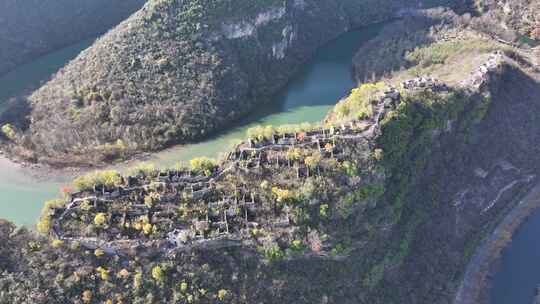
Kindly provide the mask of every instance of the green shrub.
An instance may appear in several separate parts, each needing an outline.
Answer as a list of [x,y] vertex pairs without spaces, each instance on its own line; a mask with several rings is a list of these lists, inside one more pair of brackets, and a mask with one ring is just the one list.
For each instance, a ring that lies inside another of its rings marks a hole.
[[164,283],[166,279],[166,277],[165,273],[162,268],[158,265],[159,266],[154,266],[151,271],[151,275],[154,280],[159,283]]
[[36,226],[38,232],[45,235],[49,233],[52,224],[51,221],[50,213],[51,209],[61,207],[65,205],[65,202],[57,199],[58,200],[52,200],[45,202],[44,206],[42,210],[40,218]]
[[335,257],[339,255],[345,255],[345,256],[350,254],[352,250],[351,250],[350,246],[343,243],[338,243],[340,244],[337,244],[331,249],[330,254],[331,256]]
[[106,224],[107,220],[107,215],[104,213],[97,213],[94,218],[94,224],[99,227],[104,226]]
[[286,189],[284,189],[274,186],[276,187],[272,187],[272,193],[275,197],[277,202],[280,203],[284,203],[293,202],[297,200],[298,198],[297,194],[294,191]]
[[157,172],[156,166],[154,164],[146,162],[143,162],[132,168],[128,171],[128,175],[133,176],[141,175],[141,174],[145,176],[152,176],[156,174]]
[[301,240],[293,240],[290,245],[289,248],[294,254],[302,254],[306,251],[306,247]]
[[344,161],[341,165],[342,170],[350,177],[354,177],[358,175],[358,171],[357,164],[354,162],[348,161]]
[[326,218],[328,217],[328,213],[329,205],[327,204],[321,204],[319,207],[319,214],[321,218]]
[[314,169],[315,169],[320,165],[322,158],[321,154],[317,152],[317,153],[314,154],[305,158],[304,162],[307,167],[313,170]]
[[105,170],[103,171],[97,171],[81,176],[77,177],[73,182],[74,188],[78,191],[88,190],[93,188],[94,186],[101,185],[108,187],[119,186],[122,182],[122,177],[118,171],[114,170]]
[[258,126],[250,128],[247,131],[247,137],[257,142],[261,142],[267,140],[271,140],[273,135],[276,133],[275,129],[270,125],[266,126]]
[[272,262],[278,261],[283,259],[285,256],[284,252],[282,251],[278,245],[274,245],[264,251],[264,254],[267,259]]
[[9,139],[14,140],[16,137],[16,133],[14,127],[10,124],[6,124],[2,126],[1,130],[4,135]]
[[190,165],[192,170],[197,173],[204,174],[204,175],[209,176],[213,173],[217,166],[217,162],[215,160],[205,157],[199,157],[191,160],[190,161]]
[[363,119],[367,119],[373,115],[373,111],[372,102],[378,99],[387,87],[385,83],[381,82],[375,83],[366,83],[359,86],[359,87],[352,90],[349,96],[336,105],[333,111],[335,113],[337,121],[350,118]]

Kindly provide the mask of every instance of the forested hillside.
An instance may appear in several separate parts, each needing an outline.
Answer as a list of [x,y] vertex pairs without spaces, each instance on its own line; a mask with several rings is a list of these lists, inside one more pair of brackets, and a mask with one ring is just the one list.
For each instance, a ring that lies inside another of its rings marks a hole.
[[224,0],[218,1],[159,1],[155,0],[115,28],[63,69],[49,82],[30,97],[32,110],[28,126],[15,131],[5,149],[9,155],[23,157],[27,160],[57,164],[93,164],[129,156],[142,151],[155,151],[174,144],[197,140],[245,115],[256,106],[267,101],[322,44],[353,28],[410,14],[414,8],[442,4],[463,8],[466,1],[429,1],[412,4],[394,0],[376,1],[331,0],[275,1]]
[[19,65],[28,62],[37,57],[51,51],[86,39],[95,37],[109,30],[138,9],[144,4],[145,0],[49,0],[45,1],[37,0],[2,0],[0,4],[0,76]]

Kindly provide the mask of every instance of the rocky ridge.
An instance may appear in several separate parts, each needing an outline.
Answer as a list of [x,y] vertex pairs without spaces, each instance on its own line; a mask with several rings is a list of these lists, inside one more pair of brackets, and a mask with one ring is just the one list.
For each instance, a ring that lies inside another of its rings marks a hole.
[[[322,1],[274,1],[263,4],[244,1],[201,2],[197,1],[151,1],[142,9],[102,38],[62,70],[49,82],[30,97],[32,109],[28,125],[14,132],[17,136],[2,145],[9,155],[22,157],[27,160],[62,165],[94,164],[130,156],[141,151],[154,151],[173,144],[199,139],[243,116],[282,87],[299,66],[312,55],[318,47],[352,28],[375,23],[392,18],[404,8],[416,8],[398,1],[388,0],[383,5],[373,6],[368,2],[326,0]],[[466,5],[459,1],[430,1],[430,5],[441,4],[460,7]],[[247,13],[239,16],[240,11]]]

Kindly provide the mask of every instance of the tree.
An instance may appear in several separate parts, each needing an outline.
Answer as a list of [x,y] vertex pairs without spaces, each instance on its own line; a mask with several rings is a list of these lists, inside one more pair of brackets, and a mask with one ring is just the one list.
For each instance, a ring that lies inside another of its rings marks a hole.
[[247,131],[247,137],[257,142],[261,142],[265,140],[270,140],[276,132],[276,130],[270,125],[266,126],[258,126],[250,128]]
[[120,185],[122,181],[122,177],[118,171],[114,170],[105,170],[103,171],[98,171],[94,172],[78,177],[73,181],[73,185],[75,189],[79,191],[88,190],[92,189],[95,185],[102,185],[107,187],[111,187]]
[[142,230],[143,228],[143,233],[147,235],[150,235],[152,233],[153,229],[153,225],[149,223],[145,223],[147,224],[144,224]]
[[272,189],[272,193],[275,195],[277,203],[281,203],[292,200],[297,197],[295,195],[291,190],[285,189],[281,189],[278,187],[273,187]]
[[190,161],[190,165],[192,170],[195,172],[203,174],[207,176],[210,176],[214,171],[217,166],[217,164],[215,160],[205,157],[199,157],[191,160]]
[[99,274],[102,280],[106,281],[110,278],[109,271],[109,270],[103,267],[99,266],[100,267],[96,268],[97,273]]
[[298,148],[288,149],[286,156],[288,160],[293,161],[299,161],[302,156],[302,150]]
[[319,168],[319,165],[321,161],[321,155],[318,153],[314,154],[305,158],[304,162],[308,169],[309,169],[308,174],[309,175],[311,170],[314,170]]
[[188,290],[188,284],[185,282],[181,282],[179,288],[180,286],[180,291],[185,292]]
[[44,235],[49,233],[49,232],[51,228],[50,216],[48,215],[42,215],[36,226],[38,232]]
[[159,202],[160,198],[160,194],[156,192],[152,192],[151,194],[145,196],[144,199],[144,204],[149,208],[153,208],[151,207],[155,204],[153,203]]
[[1,130],[2,132],[8,139],[13,140],[16,138],[16,133],[14,127],[10,124],[6,124],[2,126]]
[[82,297],[82,301],[85,303],[91,303],[93,295],[91,291],[89,290],[85,290],[84,292],[83,290]]
[[95,248],[94,254],[96,257],[100,257],[104,255],[105,253],[102,249],[98,248],[96,250]]
[[218,298],[220,301],[224,301],[228,293],[227,290],[223,289],[220,289],[218,292]]
[[61,248],[59,247],[63,246],[64,242],[63,240],[58,239],[54,239],[51,244],[53,248]]
[[326,218],[328,217],[328,213],[329,205],[327,204],[321,204],[319,209],[319,213],[322,218]]
[[160,284],[165,282],[165,273],[159,265],[154,267],[153,266],[151,273],[153,279]]
[[97,213],[94,219],[94,224],[99,227],[103,226],[106,223],[107,219],[106,214],[104,213]]
[[42,234],[48,234],[52,226],[51,219],[51,209],[63,206],[64,205],[64,201],[60,200],[51,200],[46,202],[45,202],[44,206],[42,210],[41,216],[36,228],[37,228],[38,232]]
[[141,272],[137,272],[134,276],[133,281],[133,285],[136,290],[139,290],[141,288],[143,281],[142,277],[142,273]]

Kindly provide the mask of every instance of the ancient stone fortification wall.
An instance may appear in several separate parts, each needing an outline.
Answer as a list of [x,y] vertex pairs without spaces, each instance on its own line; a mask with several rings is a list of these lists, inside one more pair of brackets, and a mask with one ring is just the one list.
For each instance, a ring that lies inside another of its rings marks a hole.
[[[35,152],[33,158],[45,162],[64,161],[74,163],[86,162],[91,163],[113,158],[108,148],[120,139],[126,149],[125,154],[161,149],[169,145],[198,139],[245,115],[257,105],[262,103],[286,83],[299,67],[323,44],[352,28],[392,19],[404,8],[416,8],[424,5],[388,0],[382,4],[366,1],[305,0],[301,1],[272,1],[254,4],[250,1],[227,1],[216,3],[210,1],[202,6],[196,1],[151,2],[104,37],[66,67],[31,97],[33,104],[32,123],[23,146]],[[27,155],[32,153],[14,150],[12,154]],[[52,122],[49,118],[59,114],[59,121]],[[448,1],[434,1],[438,4],[448,4]],[[450,5],[463,2],[453,0]]]

